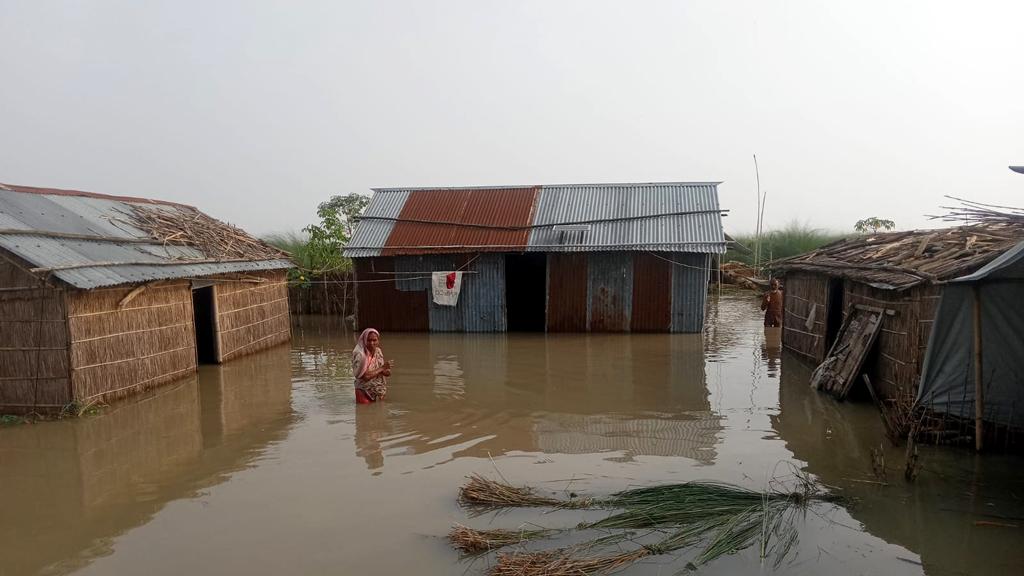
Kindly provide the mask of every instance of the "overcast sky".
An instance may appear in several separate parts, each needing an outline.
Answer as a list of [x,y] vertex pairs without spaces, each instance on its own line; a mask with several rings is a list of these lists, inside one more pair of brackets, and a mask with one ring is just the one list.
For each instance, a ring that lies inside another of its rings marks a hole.
[[314,219],[316,204],[334,193],[369,192],[370,187],[657,181],[724,181],[719,193],[729,232],[753,230],[755,189],[752,153],[759,159],[762,189],[767,191],[766,223],[771,228],[798,219],[819,228],[850,229],[858,218],[875,215],[895,220],[899,228],[926,227],[946,194],[1024,207],[1024,177],[1007,170],[1008,163],[1024,164],[1024,2],[622,1],[277,2],[273,1],[0,1],[0,182],[154,197],[188,203],[257,233],[297,230]]

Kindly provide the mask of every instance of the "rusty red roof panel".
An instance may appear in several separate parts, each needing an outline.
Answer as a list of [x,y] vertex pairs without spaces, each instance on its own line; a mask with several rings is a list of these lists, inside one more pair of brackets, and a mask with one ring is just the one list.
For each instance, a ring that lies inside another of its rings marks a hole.
[[440,251],[453,252],[463,247],[472,252],[506,252],[527,247],[535,204],[540,188],[536,187],[414,190],[410,192],[382,252],[383,255],[436,253]]

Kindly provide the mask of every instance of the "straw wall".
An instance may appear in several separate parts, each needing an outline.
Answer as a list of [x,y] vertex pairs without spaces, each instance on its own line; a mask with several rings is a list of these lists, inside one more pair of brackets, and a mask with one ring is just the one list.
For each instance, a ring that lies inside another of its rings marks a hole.
[[163,284],[151,284],[126,300],[136,287],[115,288],[68,292],[66,298],[69,331],[71,340],[72,396],[77,402],[107,401],[160,385],[196,372],[196,356],[190,281],[173,281]]
[[248,276],[263,278],[264,283],[220,281],[215,286],[219,357],[222,362],[285,342],[290,341],[290,325],[287,281],[285,271],[268,271]]
[[8,260],[0,258],[0,413],[57,412],[71,401],[68,373],[68,357],[64,302],[61,290],[46,285]]
[[905,291],[882,290],[848,279],[844,284],[847,306],[859,304],[895,311],[894,315],[886,315],[875,347],[876,353],[869,357],[865,372],[869,375],[876,390],[882,398],[913,397],[916,393],[923,359],[940,293],[939,288],[929,285],[920,285]]
[[[828,316],[827,304],[828,300],[828,279],[827,275],[796,272],[787,273],[784,279],[784,296],[783,345],[796,353],[804,360],[816,365],[822,361],[826,352],[826,320]],[[809,329],[807,322],[811,308],[815,308],[814,320]]]

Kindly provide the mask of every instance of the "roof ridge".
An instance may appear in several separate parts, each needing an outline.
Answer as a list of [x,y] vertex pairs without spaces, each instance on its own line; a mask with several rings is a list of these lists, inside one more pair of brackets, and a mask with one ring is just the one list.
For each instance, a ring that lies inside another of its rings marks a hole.
[[369,189],[374,192],[423,191],[479,190],[505,190],[509,189],[548,188],[611,187],[675,186],[716,186],[722,184],[722,181],[655,181],[651,182],[619,182],[603,183],[599,182],[583,183],[537,184],[497,185],[443,186],[413,186],[373,187]]
[[131,203],[154,204],[182,207],[194,210],[198,210],[195,206],[171,201],[138,197],[113,195],[70,189],[48,188],[0,183],[0,190],[21,193],[44,195],[72,196],[121,201]]

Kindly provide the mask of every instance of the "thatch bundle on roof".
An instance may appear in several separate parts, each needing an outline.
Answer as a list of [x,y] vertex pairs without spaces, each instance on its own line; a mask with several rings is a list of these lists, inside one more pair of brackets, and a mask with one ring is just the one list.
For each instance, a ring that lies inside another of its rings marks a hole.
[[838,241],[808,253],[772,263],[771,267],[778,271],[813,271],[856,280],[881,288],[902,290],[924,283],[935,283],[957,277],[984,265],[1024,239],[1024,221],[987,223],[936,230],[919,230],[862,235]]

